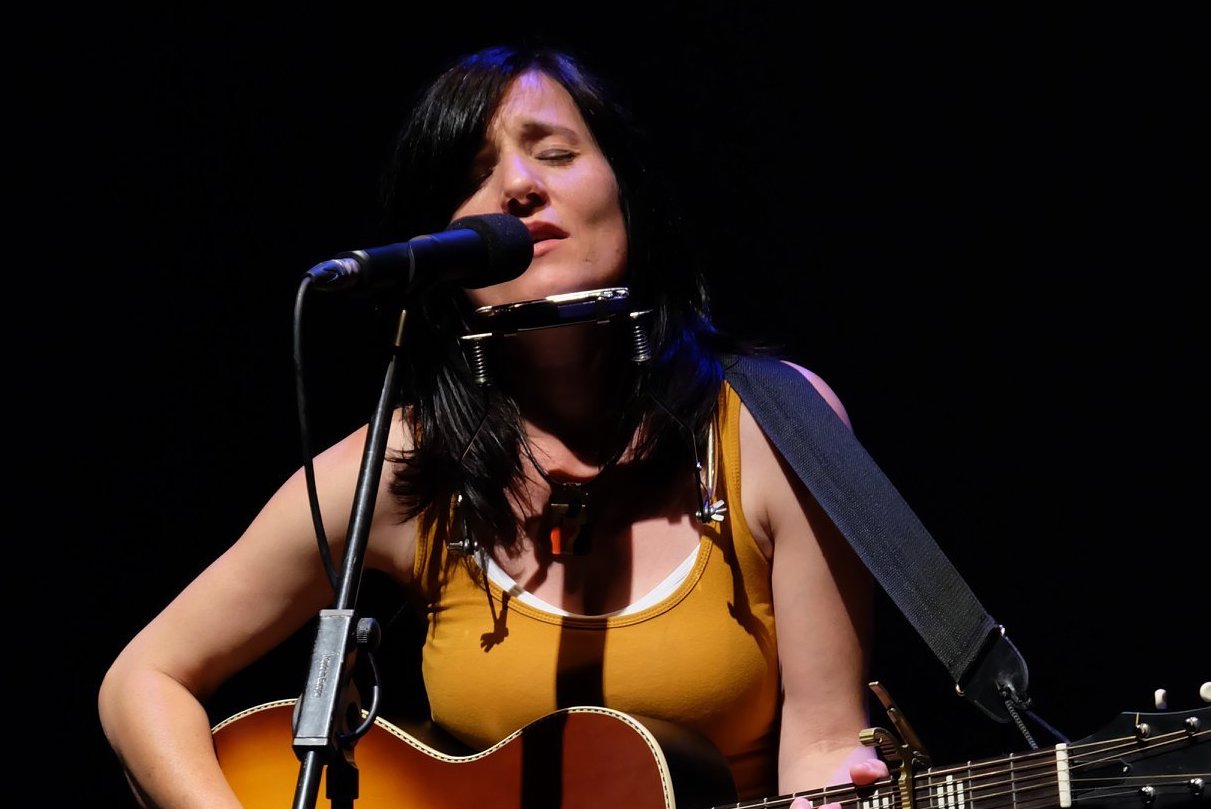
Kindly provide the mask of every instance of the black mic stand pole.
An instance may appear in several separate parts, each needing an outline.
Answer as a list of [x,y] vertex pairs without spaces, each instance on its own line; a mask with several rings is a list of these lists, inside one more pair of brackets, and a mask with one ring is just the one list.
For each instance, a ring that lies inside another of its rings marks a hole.
[[357,739],[374,721],[376,704],[364,720],[352,679],[359,646],[369,637],[377,640],[377,626],[364,621],[355,626],[356,608],[367,541],[382,471],[394,404],[398,357],[406,311],[401,310],[396,329],[394,349],[370,425],[356,488],[337,597],[332,608],[321,610],[306,685],[295,707],[293,748],[301,761],[293,809],[310,809],[315,806],[323,769],[327,765],[327,794],[334,808],[352,807],[358,792],[358,775],[353,753]]

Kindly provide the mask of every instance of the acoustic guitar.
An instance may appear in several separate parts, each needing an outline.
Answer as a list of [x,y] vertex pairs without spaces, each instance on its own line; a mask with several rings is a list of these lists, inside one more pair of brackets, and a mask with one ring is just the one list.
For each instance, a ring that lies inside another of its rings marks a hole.
[[[1080,741],[998,758],[919,770],[902,779],[898,774],[869,786],[844,785],[738,803],[723,757],[703,739],[670,726],[600,707],[576,707],[549,713],[482,751],[450,753],[433,741],[379,718],[353,747],[359,791],[354,805],[363,809],[757,809],[788,806],[794,796],[806,796],[816,805],[836,802],[849,809],[1211,809],[1211,708],[1154,713],[1123,713],[1100,732]],[[232,716],[212,728],[221,768],[248,809],[276,809],[290,804],[298,780],[299,762],[292,748],[293,699],[263,704]]]

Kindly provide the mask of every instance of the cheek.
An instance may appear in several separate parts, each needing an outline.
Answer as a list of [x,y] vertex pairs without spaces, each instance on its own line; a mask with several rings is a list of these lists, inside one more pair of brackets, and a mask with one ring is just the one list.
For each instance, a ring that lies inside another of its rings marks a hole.
[[618,187],[611,172],[605,171],[586,186],[598,190],[584,199],[583,214],[586,220],[598,228],[603,238],[601,246],[603,251],[608,251],[625,261],[627,246],[627,236]]
[[585,280],[597,286],[624,286],[627,275],[628,253],[628,241],[621,217],[617,217],[617,222],[611,221],[609,225],[602,223],[598,230],[598,235],[589,254],[584,256],[584,261],[591,269]]
[[606,236],[601,242],[602,257],[607,263],[616,265],[620,275],[625,270],[628,256],[628,239],[624,221],[620,214],[611,219],[606,229]]
[[622,214],[619,188],[612,172],[604,167],[595,172],[583,183],[583,187],[593,189],[592,193],[588,194],[585,199],[586,214],[594,221],[612,224],[614,220],[622,222]]
[[625,270],[628,258],[629,246],[629,239],[625,219],[622,212],[621,202],[615,196],[611,203],[607,229],[611,235],[608,247],[611,251],[618,265],[620,274]]

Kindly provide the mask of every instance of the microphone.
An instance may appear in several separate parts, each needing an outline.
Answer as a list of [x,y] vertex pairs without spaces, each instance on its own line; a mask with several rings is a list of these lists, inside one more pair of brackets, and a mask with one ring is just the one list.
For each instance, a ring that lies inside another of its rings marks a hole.
[[528,230],[518,217],[503,213],[462,217],[451,223],[445,231],[415,237],[405,242],[345,252],[310,269],[307,274],[317,289],[328,291],[364,288],[379,289],[402,285],[409,292],[418,292],[444,281],[453,281],[464,287],[479,288],[510,280],[523,273],[533,259],[533,240]]

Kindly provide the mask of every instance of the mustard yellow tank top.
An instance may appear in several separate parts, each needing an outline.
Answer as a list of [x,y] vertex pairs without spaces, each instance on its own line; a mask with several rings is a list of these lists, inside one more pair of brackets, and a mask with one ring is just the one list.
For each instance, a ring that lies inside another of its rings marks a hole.
[[471,557],[448,555],[443,537],[450,526],[431,526],[419,535],[415,573],[428,595],[428,628],[421,663],[433,721],[467,744],[482,750],[551,711],[582,705],[599,705],[633,715],[670,721],[704,734],[728,759],[741,799],[775,795],[779,679],[769,564],[754,540],[743,515],[740,496],[739,397],[725,383],[719,397],[718,430],[719,476],[727,506],[726,520],[701,527],[701,539],[691,572],[663,599],[635,612],[608,616],[561,615],[519,602],[489,579]]

